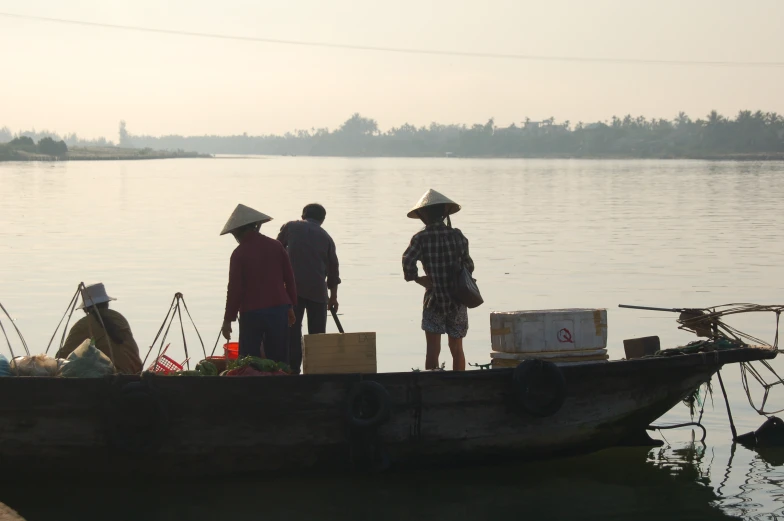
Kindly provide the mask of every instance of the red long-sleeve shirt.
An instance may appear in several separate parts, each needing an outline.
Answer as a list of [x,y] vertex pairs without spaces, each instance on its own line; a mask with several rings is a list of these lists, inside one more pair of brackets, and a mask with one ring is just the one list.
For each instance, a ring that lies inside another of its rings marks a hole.
[[290,304],[296,304],[297,292],[292,267],[287,252],[280,242],[252,231],[245,236],[231,255],[229,280],[224,320],[235,321],[238,312],[250,311]]

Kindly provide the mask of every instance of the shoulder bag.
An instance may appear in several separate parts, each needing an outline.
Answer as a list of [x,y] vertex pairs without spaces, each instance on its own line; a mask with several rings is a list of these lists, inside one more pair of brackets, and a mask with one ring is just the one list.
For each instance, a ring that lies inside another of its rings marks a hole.
[[462,254],[456,272],[456,276],[454,296],[457,301],[469,308],[475,308],[479,306],[484,302],[476,282],[471,273],[465,266],[463,260]]

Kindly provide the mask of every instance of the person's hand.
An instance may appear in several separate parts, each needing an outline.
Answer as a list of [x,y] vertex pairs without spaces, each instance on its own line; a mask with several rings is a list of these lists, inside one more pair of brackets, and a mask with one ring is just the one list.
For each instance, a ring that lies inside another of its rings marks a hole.
[[416,282],[428,290],[432,288],[432,281],[430,277],[426,275],[427,276],[421,276],[416,279]]
[[232,331],[231,325],[231,321],[225,320],[224,321],[222,325],[221,332],[223,336],[227,341],[230,340]]
[[288,313],[288,326],[291,327],[295,324],[296,320],[296,316],[293,308],[289,308]]
[[337,312],[338,310],[339,305],[336,294],[329,297],[328,308],[328,310]]

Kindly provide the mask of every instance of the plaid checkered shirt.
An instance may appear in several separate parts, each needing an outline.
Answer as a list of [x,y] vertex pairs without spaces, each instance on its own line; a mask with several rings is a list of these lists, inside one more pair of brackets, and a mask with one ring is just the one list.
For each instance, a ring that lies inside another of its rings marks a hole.
[[460,230],[447,227],[442,221],[427,226],[412,238],[409,246],[403,254],[402,261],[405,280],[412,281],[418,278],[418,272],[417,261],[421,261],[425,272],[430,277],[433,287],[425,292],[423,306],[442,314],[451,314],[457,312],[461,304],[453,298],[458,269],[465,266],[470,272],[474,272],[474,264],[469,254],[468,240]]

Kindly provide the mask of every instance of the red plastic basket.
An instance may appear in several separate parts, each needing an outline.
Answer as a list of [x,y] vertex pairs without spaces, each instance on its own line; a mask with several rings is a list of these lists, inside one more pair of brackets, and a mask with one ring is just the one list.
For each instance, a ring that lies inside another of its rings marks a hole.
[[148,369],[148,371],[153,372],[167,374],[176,371],[183,371],[183,366],[167,356],[165,354],[170,344],[167,344],[162,353],[153,363]]
[[161,355],[153,364],[148,370],[152,372],[168,374],[174,371],[182,371],[184,367],[169,357],[165,355]]

